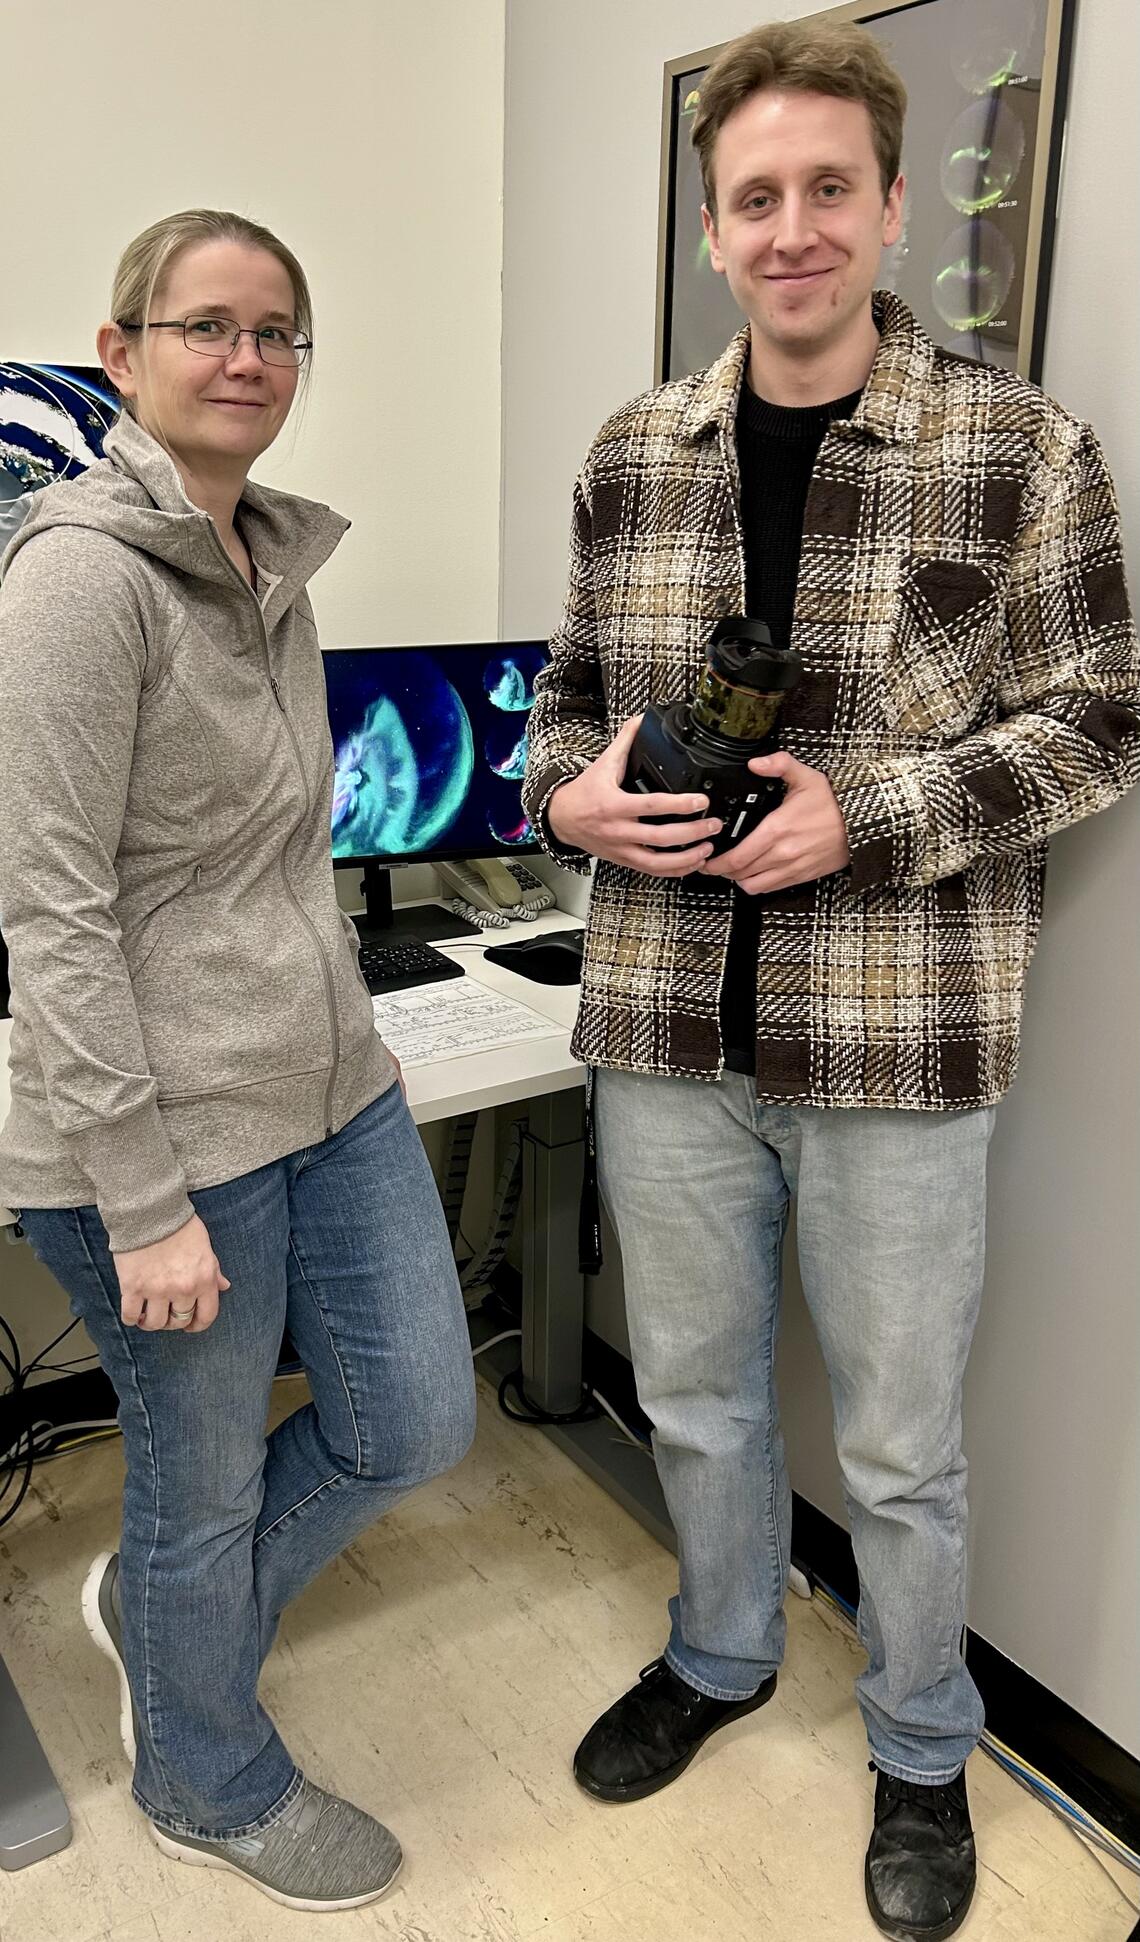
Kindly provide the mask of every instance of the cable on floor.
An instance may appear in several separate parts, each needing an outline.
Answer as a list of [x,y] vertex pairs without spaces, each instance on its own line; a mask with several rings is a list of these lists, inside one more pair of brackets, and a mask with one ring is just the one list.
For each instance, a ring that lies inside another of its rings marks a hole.
[[[1082,1840],[1105,1852],[1132,1873],[1140,1875],[1140,1854],[1107,1829],[1058,1786],[1052,1782],[987,1729],[980,1740],[981,1749],[1020,1785],[1043,1802]],[[815,1595],[851,1629],[855,1628],[855,1610],[848,1602],[817,1578],[814,1582]],[[1121,1889],[1122,1898],[1128,1904],[1128,1898]]]

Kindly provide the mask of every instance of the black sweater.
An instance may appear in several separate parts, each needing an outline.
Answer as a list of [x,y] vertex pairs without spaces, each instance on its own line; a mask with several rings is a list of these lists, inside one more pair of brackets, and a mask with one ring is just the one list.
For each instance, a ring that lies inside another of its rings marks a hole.
[[[795,408],[773,405],[757,397],[745,382],[742,388],[736,428],[741,487],[741,516],[746,572],[747,615],[767,622],[774,642],[786,646],[790,641],[806,500],[817,455],[830,421],[852,415],[862,391],[821,406]],[[733,918],[721,1000],[721,1019],[727,1068],[755,1075],[755,996],[757,937],[763,918],[763,897],[749,897],[734,889]]]

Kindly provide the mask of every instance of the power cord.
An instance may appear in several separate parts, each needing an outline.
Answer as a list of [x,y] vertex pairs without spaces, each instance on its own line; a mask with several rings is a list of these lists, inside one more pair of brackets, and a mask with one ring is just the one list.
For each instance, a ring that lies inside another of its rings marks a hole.
[[632,1429],[618,1413],[606,1398],[595,1388],[591,1388],[589,1392],[602,1411],[609,1417],[621,1432],[625,1440],[652,1459],[653,1453],[649,1438]]
[[[4,1476],[0,1488],[0,1506],[4,1506],[11,1490],[15,1488],[15,1498],[0,1511],[0,1529],[14,1517],[30,1487],[35,1458],[31,1424],[22,1425],[3,1458]],[[0,1348],[0,1365],[8,1374],[9,1382],[6,1394],[13,1397],[18,1396],[24,1388],[27,1373],[22,1364],[16,1339],[6,1320],[0,1315],[0,1327],[9,1346],[10,1354]]]
[[465,1113],[456,1116],[451,1122],[440,1194],[450,1239],[454,1248],[457,1238],[466,1239],[461,1234],[461,1215],[477,1118],[477,1113]]
[[518,1119],[511,1123],[492,1207],[486,1236],[478,1251],[465,1262],[460,1274],[461,1287],[464,1293],[487,1285],[503,1261],[514,1229],[522,1189],[524,1120]]
[[[25,1419],[0,1458],[0,1528],[14,1517],[28,1492],[35,1466],[82,1444],[120,1434],[114,1419],[55,1424],[36,1414],[28,1398],[25,1402]],[[0,1349],[0,1366],[9,1379],[1,1400],[14,1404],[26,1398],[33,1376],[43,1372],[67,1374],[98,1359],[92,1353],[59,1364],[48,1359],[79,1324],[74,1318],[25,1365],[22,1361],[18,1344],[8,1322],[0,1315],[0,1330],[7,1343],[7,1351]]]
[[[71,1365],[59,1365],[48,1363],[46,1359],[79,1324],[79,1319],[75,1318],[66,1325],[44,1348],[40,1350],[23,1372],[25,1380],[33,1374],[46,1369],[64,1368]],[[79,1358],[74,1358],[77,1362],[81,1361],[88,1362],[97,1358],[92,1354]]]
[[501,1332],[475,1347],[472,1352],[472,1359],[474,1360],[484,1353],[507,1340],[519,1338],[522,1330],[518,1328],[511,1328]]
[[[1140,1855],[1116,1835],[1099,1823],[1071,1797],[986,1729],[980,1741],[981,1750],[1023,1788],[1051,1808],[1067,1825],[1072,1833],[1092,1850],[1099,1848],[1130,1872],[1140,1875]],[[813,1575],[812,1588],[815,1596],[831,1609],[848,1629],[855,1631],[856,1612],[849,1602]],[[1120,1889],[1122,1899],[1131,1906],[1128,1896]]]

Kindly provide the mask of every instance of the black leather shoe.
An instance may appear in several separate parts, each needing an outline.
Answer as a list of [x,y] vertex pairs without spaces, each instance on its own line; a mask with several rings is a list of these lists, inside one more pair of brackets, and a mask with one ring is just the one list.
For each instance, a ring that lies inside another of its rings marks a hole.
[[724,1701],[702,1695],[658,1659],[642,1670],[638,1685],[621,1697],[596,1721],[575,1752],[574,1777],[587,1792],[604,1801],[622,1802],[640,1799],[667,1785],[683,1771],[712,1732],[766,1704],[776,1689],[776,1674],[771,1675],[752,1696],[740,1701]]
[[967,1916],[976,1884],[975,1847],[963,1770],[954,1781],[943,1785],[923,1785],[901,1781],[880,1771],[877,1775],[874,1828],[866,1859],[865,1884],[870,1913],[882,1933],[898,1942],[936,1942],[955,1933]]

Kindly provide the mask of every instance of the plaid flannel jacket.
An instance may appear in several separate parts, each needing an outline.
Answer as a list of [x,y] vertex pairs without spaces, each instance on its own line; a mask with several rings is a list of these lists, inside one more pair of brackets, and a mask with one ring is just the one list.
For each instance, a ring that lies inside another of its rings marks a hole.
[[[843,872],[763,898],[757,969],[757,1094],[762,1101],[837,1107],[967,1109],[995,1103],[1015,1077],[1024,984],[1039,925],[1047,840],[1054,831],[1112,803],[1135,781],[1140,763],[1140,664],[1128,605],[1115,494],[1094,434],[1023,378],[937,349],[894,295],[874,296],[881,345],[857,411],[826,433],[807,500],[792,640],[806,671],[780,718],[785,748],[829,776],[844,817],[852,862]],[[597,436],[576,485],[567,601],[531,716],[524,804],[552,857],[584,872],[590,860],[564,851],[545,823],[551,793],[600,754],[623,722],[650,702],[691,694],[717,617],[743,611],[745,585],[734,421],[750,343],[746,328],[708,370],[663,386],[617,411]],[[730,885],[705,877],[659,880],[600,861],[593,886],[574,1053],[590,1064],[715,1080],[723,1069],[718,1004],[731,918]]]

